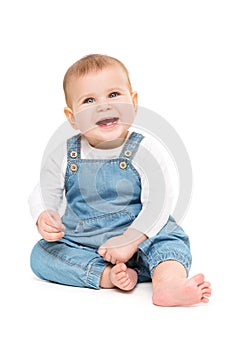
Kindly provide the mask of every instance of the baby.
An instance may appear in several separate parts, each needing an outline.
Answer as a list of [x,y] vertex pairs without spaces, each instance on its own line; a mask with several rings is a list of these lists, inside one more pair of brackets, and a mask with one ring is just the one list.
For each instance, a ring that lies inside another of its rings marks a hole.
[[[183,306],[196,304],[201,302],[207,303],[211,294],[210,283],[206,281],[202,273],[191,278],[187,278],[191,263],[191,257],[189,239],[182,229],[169,214],[171,210],[171,196],[169,196],[169,178],[162,159],[150,163],[154,178],[153,184],[149,184],[145,168],[146,154],[155,156],[157,152],[152,138],[131,130],[137,111],[138,95],[132,88],[127,69],[118,59],[104,55],[93,54],[83,57],[69,68],[65,75],[63,85],[67,105],[64,110],[67,119],[73,128],[78,130],[77,134],[69,139],[50,155],[42,169],[40,185],[31,195],[29,201],[39,232],[43,238],[34,246],[31,255],[31,267],[35,274],[42,279],[68,285],[92,288],[118,288],[125,291],[130,291],[140,282],[152,281],[152,301],[155,305],[166,306]],[[62,218],[58,212],[65,192],[66,209]],[[158,200],[162,196],[160,215],[155,214],[158,207]]]

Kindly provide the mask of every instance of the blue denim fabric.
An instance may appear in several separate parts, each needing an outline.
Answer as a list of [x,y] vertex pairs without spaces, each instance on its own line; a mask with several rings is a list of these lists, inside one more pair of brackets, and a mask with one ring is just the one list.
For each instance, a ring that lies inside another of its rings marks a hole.
[[138,283],[143,282],[150,281],[152,277],[153,272],[156,266],[160,263],[164,261],[172,260],[180,262],[184,267],[186,271],[187,277],[191,266],[192,259],[190,249],[190,242],[188,237],[180,226],[176,224],[174,218],[170,216],[167,222],[161,230],[154,236],[148,239],[140,244],[138,252],[128,261],[128,266],[136,270],[138,274]]
[[65,239],[69,241],[92,247],[97,248],[108,239],[114,236],[121,235],[138,215],[142,207],[140,199],[141,187],[141,183],[139,174],[133,166],[131,160],[134,156],[143,137],[143,136],[137,133],[132,133],[126,142],[118,159],[101,160],[89,159],[81,159],[80,154],[80,136],[75,136],[68,140],[68,149],[67,156],[68,164],[66,174],[65,185],[67,204],[66,212],[63,217],[63,222],[66,228],[65,233]]
[[[31,267],[35,274],[40,278],[62,284],[98,289],[102,272],[108,264],[97,252],[99,246],[111,237],[122,234],[137,216],[141,209],[140,195],[141,191],[140,177],[131,161],[137,150],[143,136],[136,133],[132,133],[124,146],[118,159],[104,160],[84,160],[80,158],[80,136],[75,136],[68,140],[67,156],[68,158],[65,185],[67,204],[66,212],[63,217],[63,222],[66,227],[64,239],[54,242],[48,242],[42,239],[34,247],[31,254]],[[127,263],[129,267],[133,268],[138,272],[138,282],[150,281],[154,269],[160,262],[168,260],[176,260],[183,264],[188,274],[191,262],[189,239],[181,228],[171,216],[166,224],[157,235],[144,241],[139,247],[138,251]]]
[[[31,267],[34,272],[39,278],[62,284],[80,287],[85,287],[99,289],[101,275],[108,264],[98,253],[97,249],[89,247],[63,240],[55,242],[48,242],[42,239],[34,246],[31,256]],[[189,240],[181,227],[177,225],[171,216],[168,221],[158,234],[140,244],[138,251],[128,262],[127,266],[137,271],[138,275],[138,283],[151,281],[152,276],[154,269],[159,263],[169,260],[174,260],[179,262],[186,268],[187,276],[191,265],[191,258]]]
[[31,267],[33,271],[39,278],[61,284],[79,287],[87,287],[97,289],[99,289],[100,279],[104,269],[108,265],[97,252],[97,250],[89,247],[82,246],[78,244],[60,241],[52,242],[48,242],[43,239],[42,238],[34,247],[31,254]]

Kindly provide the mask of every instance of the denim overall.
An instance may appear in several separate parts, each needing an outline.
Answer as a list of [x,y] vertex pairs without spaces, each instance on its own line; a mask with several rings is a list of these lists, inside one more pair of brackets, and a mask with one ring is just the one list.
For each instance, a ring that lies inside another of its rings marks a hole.
[[[118,158],[114,159],[81,159],[81,135],[77,135],[67,140],[67,168],[65,178],[65,188],[67,203],[66,210],[62,220],[66,228],[64,238],[54,242],[48,242],[43,239],[38,242],[32,250],[31,259],[31,268],[39,278],[63,284],[99,289],[101,275],[108,264],[98,253],[98,247],[111,237],[123,234],[140,212],[142,205],[140,201],[141,185],[139,174],[131,162],[137,151],[143,136],[137,133],[133,132],[126,141]],[[154,236],[141,243],[137,252],[126,264],[138,272],[138,282],[150,281],[154,268],[161,262],[167,260],[176,260],[183,264],[188,274],[191,263],[191,256],[188,237],[171,216],[162,229]]]
[[67,203],[67,208],[62,220],[66,228],[65,237],[69,241],[96,248],[103,244],[108,239],[114,236],[122,234],[137,216],[141,209],[140,195],[141,191],[141,184],[139,174],[133,166],[131,162],[143,137],[143,136],[137,133],[132,133],[126,142],[120,154],[119,158],[106,160],[98,159],[81,159],[80,155],[81,135],[75,136],[68,140],[68,150],[67,157],[68,163],[65,181],[65,187]]

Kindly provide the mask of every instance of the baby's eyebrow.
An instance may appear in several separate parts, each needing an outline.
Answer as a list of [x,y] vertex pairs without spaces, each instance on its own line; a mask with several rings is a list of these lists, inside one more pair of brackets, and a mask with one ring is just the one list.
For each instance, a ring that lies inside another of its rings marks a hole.
[[107,92],[118,91],[122,92],[127,91],[127,89],[123,89],[120,87],[111,87],[113,88],[109,88],[107,91]]
[[108,91],[117,90],[121,89],[118,87],[112,87],[108,89],[106,90]]

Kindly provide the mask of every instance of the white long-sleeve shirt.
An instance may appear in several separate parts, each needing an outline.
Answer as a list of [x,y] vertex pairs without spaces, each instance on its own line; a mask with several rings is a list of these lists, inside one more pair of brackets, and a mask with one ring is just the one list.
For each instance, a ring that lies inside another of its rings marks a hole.
[[[179,182],[175,166],[169,154],[159,141],[140,131],[144,136],[134,157],[131,161],[141,178],[141,197],[142,209],[137,217],[132,223],[130,227],[135,229],[145,234],[149,237],[154,235],[159,232],[166,222],[174,207],[177,198]],[[64,196],[65,182],[65,175],[67,164],[67,147],[66,142],[62,142],[47,158],[42,167],[40,183],[34,189],[29,198],[29,204],[31,213],[34,221],[36,222],[40,214],[47,209],[51,209],[59,212],[62,217],[65,209],[66,203]],[[100,149],[92,147],[88,142],[86,138],[81,136],[81,159],[113,159],[118,158],[124,145],[113,149]],[[133,128],[129,130],[132,132]]]

